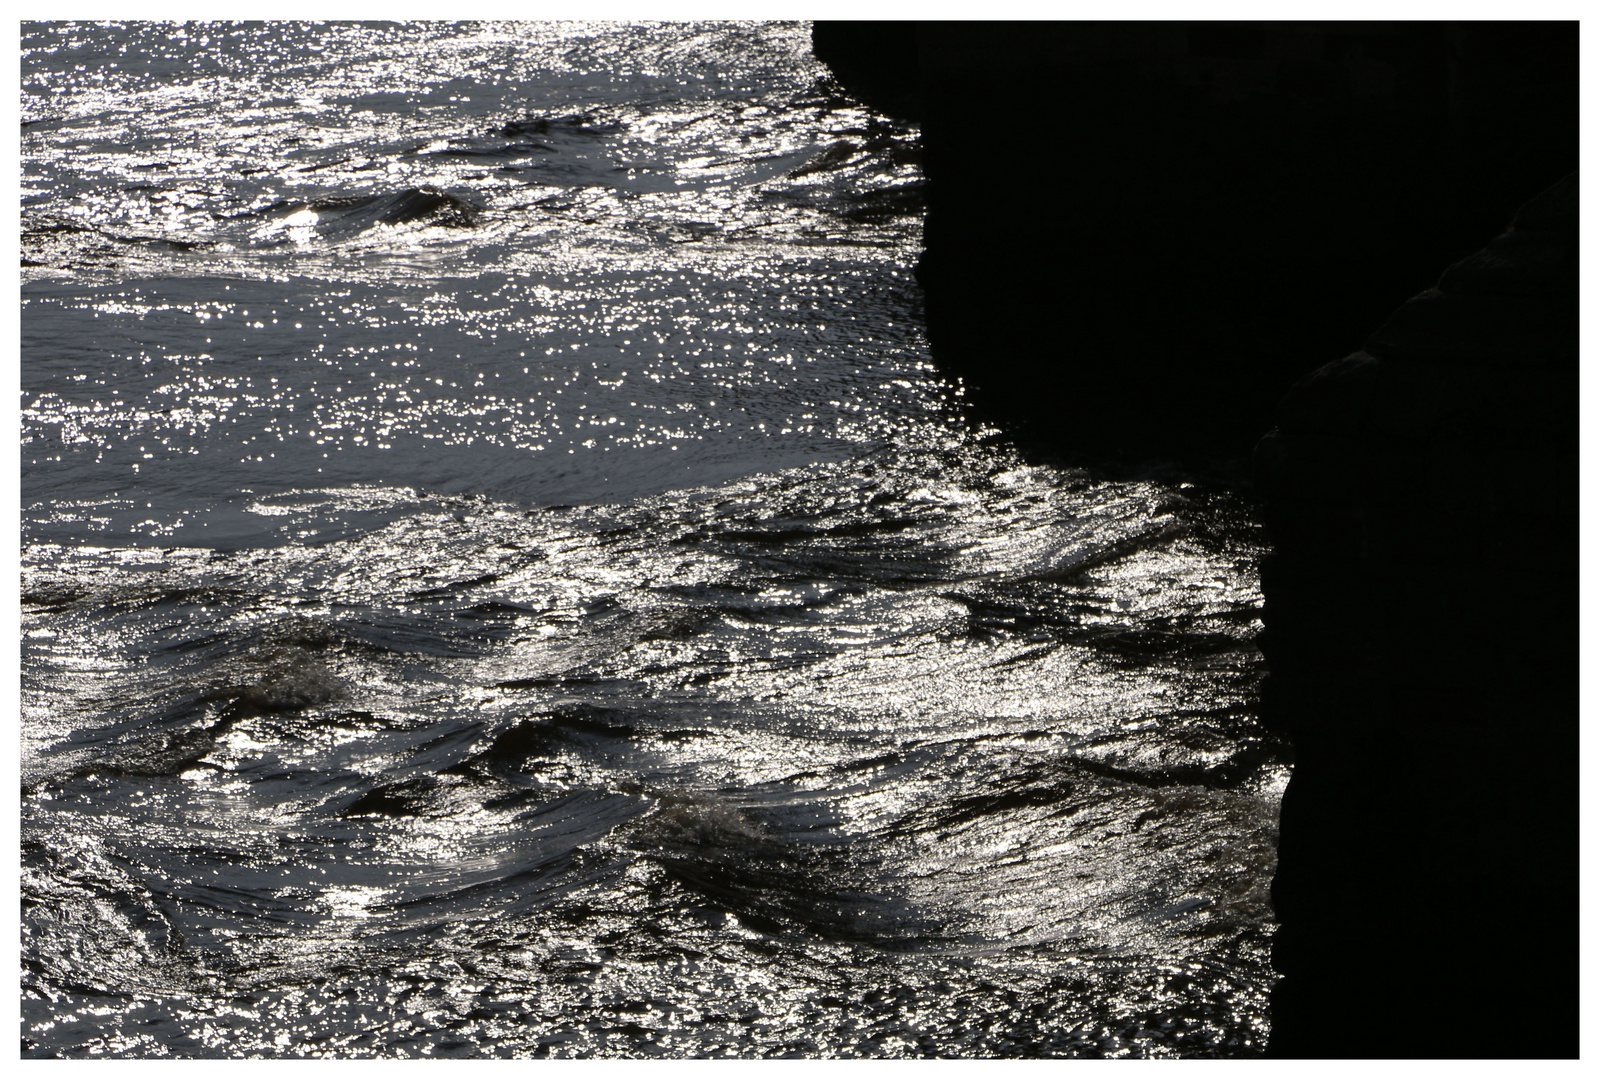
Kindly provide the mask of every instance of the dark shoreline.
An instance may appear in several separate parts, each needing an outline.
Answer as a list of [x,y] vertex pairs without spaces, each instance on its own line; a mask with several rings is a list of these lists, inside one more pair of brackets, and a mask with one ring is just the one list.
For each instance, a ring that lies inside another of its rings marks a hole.
[[1239,465],[1277,420],[1255,458],[1275,553],[1263,565],[1269,674],[1262,715],[1297,744],[1274,894],[1279,911],[1274,1057],[1574,1057],[1577,1053],[1577,178],[1514,212],[1577,165],[1577,23],[816,23],[813,46],[848,91],[880,109],[921,122],[928,179],[926,249],[918,268],[936,364],[967,382],[975,408],[1039,455],[1077,462],[1179,461],[1248,486]]

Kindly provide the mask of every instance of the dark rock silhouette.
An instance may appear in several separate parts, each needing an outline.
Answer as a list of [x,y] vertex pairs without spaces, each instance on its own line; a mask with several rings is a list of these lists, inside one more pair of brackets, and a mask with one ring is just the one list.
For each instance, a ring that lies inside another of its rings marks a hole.
[[926,252],[919,267],[935,361],[970,384],[977,404],[1023,441],[1082,458],[1242,457],[1283,405],[1255,457],[1276,552],[1263,567],[1268,685],[1262,713],[1294,742],[1295,770],[1283,807],[1274,964],[1285,976],[1274,996],[1270,1053],[1285,1057],[1568,1057],[1577,1055],[1577,259],[1575,175],[1536,197],[1486,249],[1520,202],[1578,164],[1576,23],[1022,24],[817,23],[813,45],[847,90],[878,108],[922,121],[927,178]]
[[1307,375],[1279,406],[1277,427],[1255,451],[1274,551],[1263,567],[1268,681],[1264,717],[1292,737],[1297,759],[1282,811],[1274,965],[1286,977],[1274,993],[1272,1051],[1279,1056],[1576,1056],[1578,983],[1578,289],[1577,179],[1574,174],[1535,198],[1491,245],[1448,268],[1436,285],[1400,308],[1358,352]]
[[1271,407],[1303,373],[1345,352],[1446,265],[1481,245],[1527,196],[1578,165],[1576,23],[1131,23],[817,23],[813,30],[814,47],[846,89],[879,108],[921,120],[927,178],[926,252],[918,269],[936,363],[967,381],[978,406],[1027,440],[1080,454],[1244,457],[1270,421]]

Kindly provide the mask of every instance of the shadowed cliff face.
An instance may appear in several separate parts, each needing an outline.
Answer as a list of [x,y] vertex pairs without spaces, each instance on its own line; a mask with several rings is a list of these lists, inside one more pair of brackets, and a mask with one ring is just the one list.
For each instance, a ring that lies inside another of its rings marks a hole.
[[1577,164],[1576,24],[1241,24],[817,25],[814,46],[852,93],[922,120],[929,210],[920,275],[936,362],[969,381],[976,403],[1025,440],[1082,458],[1176,456],[1194,462],[1243,454],[1277,416],[1255,459],[1275,552],[1263,565],[1268,684],[1262,712],[1296,746],[1273,895],[1279,918],[1271,1052],[1282,1057],[1576,1056],[1577,1050],[1577,189],[1574,175],[1533,200],[1489,246],[1519,203]]
[[928,180],[926,251],[918,269],[936,361],[971,385],[976,403],[1026,440],[1080,453],[1191,458],[1243,455],[1270,423],[1270,408],[1305,371],[1344,353],[1444,266],[1480,246],[1528,195],[1577,165],[1576,24],[817,24],[813,47],[850,90],[882,108],[921,118]]
[[[1255,456],[1275,552],[1263,562],[1265,650],[1271,670],[1263,714],[1296,745],[1296,765],[1282,809],[1274,965],[1285,978],[1274,994],[1273,1052],[1281,1056],[1575,1056],[1577,1052],[1578,385],[1577,180],[1574,174],[1523,207],[1511,228],[1395,312],[1361,351],[1317,370],[1295,386]],[[1348,1014],[1357,1001],[1365,1020],[1329,1031],[1326,1018]]]

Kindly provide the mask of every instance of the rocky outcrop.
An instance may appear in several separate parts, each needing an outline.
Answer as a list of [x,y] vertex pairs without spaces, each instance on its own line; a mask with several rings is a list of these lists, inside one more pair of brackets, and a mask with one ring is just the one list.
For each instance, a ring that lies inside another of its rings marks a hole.
[[1576,1056],[1578,984],[1578,212],[1575,174],[1523,206],[1511,228],[1396,311],[1358,352],[1318,369],[1292,388],[1255,455],[1274,552],[1263,565],[1265,650],[1270,673],[1262,712],[1294,742],[1296,765],[1282,808],[1274,965],[1284,977],[1274,995],[1271,1052],[1279,1056]]
[[935,362],[967,381],[977,405],[1024,439],[1078,455],[1244,456],[1270,422],[1271,407],[1303,373],[1345,352],[1391,311],[1501,226],[1522,198],[1577,165],[1577,23],[817,23],[813,46],[846,88],[872,105],[921,120],[927,178],[926,251],[918,268]]
[[[1577,164],[1577,23],[1302,23],[1288,24],[817,24],[813,44],[847,89],[872,105],[922,120],[928,208],[921,281],[935,362],[967,381],[979,406],[1024,440],[1084,458],[1243,455],[1277,409],[1277,428],[1256,453],[1276,551],[1263,568],[1270,680],[1263,713],[1293,739],[1297,764],[1283,808],[1275,963],[1285,976],[1274,997],[1271,1051],[1281,1056],[1573,1056],[1577,1050],[1577,417],[1576,178],[1523,206],[1513,228],[1473,255],[1522,200]],[[1322,366],[1382,324],[1361,352]]]

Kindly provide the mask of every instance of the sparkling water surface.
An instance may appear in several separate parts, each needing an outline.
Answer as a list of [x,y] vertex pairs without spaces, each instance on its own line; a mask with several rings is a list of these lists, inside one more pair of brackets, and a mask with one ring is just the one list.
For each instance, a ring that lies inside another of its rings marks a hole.
[[916,130],[844,98],[811,56],[806,25],[25,25],[23,37],[23,1048],[24,1056],[966,1056],[1252,1054],[1265,1040],[1270,881],[1284,755],[1256,723],[1259,527],[1239,494],[1198,480],[1117,478],[1030,460],[962,413],[960,391],[930,367],[915,282],[922,186]]

